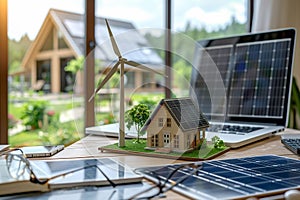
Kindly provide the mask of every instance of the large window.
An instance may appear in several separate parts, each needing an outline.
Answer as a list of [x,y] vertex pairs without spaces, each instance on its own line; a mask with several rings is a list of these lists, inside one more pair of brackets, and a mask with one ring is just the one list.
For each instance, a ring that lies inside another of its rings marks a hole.
[[51,92],[51,60],[38,60],[37,63],[37,83],[38,81],[42,81],[44,82],[41,88],[40,88],[36,90],[47,92],[47,93]]
[[185,96],[189,94],[191,69],[194,57],[194,49],[196,42],[202,39],[208,38],[228,36],[233,34],[244,33],[246,32],[247,23],[247,4],[248,0],[219,0],[211,1],[201,0],[189,1],[173,0],[173,29],[172,50],[173,54],[172,61],[173,59],[172,70],[173,74],[172,88],[176,95],[177,96]]
[[[82,55],[84,51],[84,42],[79,38],[75,38],[78,40],[72,40],[69,34],[63,26],[68,16],[74,17],[83,16],[85,7],[84,0],[45,0],[41,1],[37,0],[8,0],[8,12],[9,76],[9,94],[8,109],[9,123],[8,138],[11,146],[37,145],[46,144],[63,144],[67,145],[77,140],[83,136],[83,128],[81,128],[83,123],[83,99],[81,94],[75,95],[73,90],[75,74],[64,69],[69,61]],[[81,30],[78,31],[84,31],[84,25]],[[83,26],[85,21],[81,22]],[[78,47],[76,42],[80,43]]]
[[[84,56],[85,42],[85,23],[84,18],[85,0],[8,0],[9,71],[9,83],[10,92],[9,96],[10,136],[10,144],[15,145],[28,145],[27,141],[17,144],[17,138],[27,138],[22,134],[29,134],[20,113],[25,103],[43,100],[47,102],[42,117],[40,130],[30,130],[31,141],[38,141],[33,144],[61,142],[66,143],[72,142],[68,140],[55,141],[59,138],[74,137],[78,138],[78,132],[83,134],[83,95],[85,90],[83,82],[84,70],[76,65],[82,63],[80,56]],[[123,58],[137,62],[163,73],[165,72],[165,18],[166,12],[165,1],[157,0],[150,1],[146,0],[137,1],[133,0],[95,0],[96,4],[95,36],[95,82],[95,86],[104,77],[117,60],[118,56],[114,54],[103,19],[107,18],[110,24]],[[189,83],[193,53],[193,42],[208,37],[215,37],[239,33],[246,31],[246,0],[223,0],[211,1],[201,0],[189,1],[173,0],[171,5],[172,13],[172,38],[171,45],[172,60],[171,69],[171,90],[175,97],[187,96],[189,92]],[[133,104],[154,99],[156,104],[163,97],[166,84],[165,79],[162,75],[153,74],[148,76],[149,72],[133,67],[126,66],[126,89],[131,89],[125,95],[126,110]],[[117,72],[95,98],[95,125],[118,122],[118,99],[119,76]],[[40,91],[33,91],[32,89],[40,79],[46,81],[43,87],[47,89],[47,94]],[[75,71],[63,71],[70,58],[75,58]],[[42,126],[43,122],[47,117],[50,123],[45,123],[48,127]],[[62,23],[53,24],[60,18]],[[65,28],[60,29],[61,24],[65,24]],[[70,128],[70,124],[74,124],[74,120],[76,125]],[[99,97],[107,97],[104,101]],[[55,123],[51,124],[54,120],[59,120]],[[144,86],[143,82],[150,83]],[[31,48],[33,43],[36,48]],[[58,132],[63,135],[58,137]],[[45,134],[39,135],[39,131]],[[53,12],[49,13],[50,8]]]

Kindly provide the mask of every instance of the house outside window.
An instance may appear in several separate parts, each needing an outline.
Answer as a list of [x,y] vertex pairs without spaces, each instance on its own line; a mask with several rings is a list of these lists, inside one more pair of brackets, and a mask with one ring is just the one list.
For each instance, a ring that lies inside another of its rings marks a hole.
[[63,37],[63,35],[61,31],[59,30],[57,31],[58,41],[58,48],[61,49],[67,49],[68,47],[68,46],[65,41]]
[[52,28],[50,32],[49,32],[48,36],[45,41],[43,47],[42,45],[41,51],[46,51],[53,50],[54,46],[53,45],[53,37],[54,39],[53,34],[53,30]]
[[171,118],[167,118],[167,127],[171,127]]
[[36,62],[37,80],[43,80],[45,82],[40,90],[43,90],[45,92],[50,92],[51,90],[51,60],[49,59],[45,60],[40,60]]
[[163,118],[159,118],[158,121],[158,125],[159,127],[163,127]]
[[128,71],[128,73],[127,71],[125,75],[126,77],[126,82],[125,87],[128,88],[134,88],[135,86],[135,73],[132,71]]
[[143,88],[150,88],[152,84],[152,78],[151,76],[152,74],[148,72],[142,72],[143,86]]

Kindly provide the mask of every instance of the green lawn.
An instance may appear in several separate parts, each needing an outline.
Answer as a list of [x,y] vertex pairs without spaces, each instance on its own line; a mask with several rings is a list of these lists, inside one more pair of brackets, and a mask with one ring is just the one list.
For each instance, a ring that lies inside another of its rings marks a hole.
[[[208,159],[213,156],[217,154],[221,153],[229,149],[226,147],[219,149],[214,148],[213,145],[208,145],[204,148],[200,148],[200,150],[195,150],[191,152],[181,153],[176,153],[172,152],[165,155],[172,156],[174,156],[174,158],[182,157],[198,159]],[[136,141],[135,139],[129,140],[129,139],[125,141],[125,147],[118,147],[118,143],[113,144],[109,145],[103,147],[104,149],[109,151],[109,149],[121,151],[125,152],[128,151],[139,152],[149,154],[152,156],[164,154],[165,153],[156,152],[152,150],[145,149],[146,145],[146,140],[140,140],[140,144],[135,142]]]
[[67,146],[68,145],[78,140],[83,137],[83,131],[82,131],[78,129],[82,129],[83,125],[82,122],[78,122],[76,125],[75,122],[71,121],[72,122],[61,123],[58,128],[56,125],[50,126],[46,129],[39,129],[27,131],[23,131],[14,135],[10,136],[9,137],[9,144],[14,147],[19,146],[24,146],[45,145],[52,145],[63,144]]
[[[70,100],[61,99],[61,102],[55,104],[51,104],[51,100],[47,102],[46,111],[53,110],[56,116],[52,118],[49,122],[48,126],[32,130],[28,130],[9,136],[9,144],[12,146],[26,146],[50,144],[54,145],[57,144],[63,144],[67,145],[79,139],[82,137],[83,127],[83,120],[79,120],[62,123],[59,122],[59,116],[62,111],[69,110],[76,107],[82,106],[82,102],[73,102]],[[9,112],[16,120],[21,121],[20,117],[23,110],[22,103],[15,103],[11,101],[8,106],[9,106]],[[24,99],[23,103],[27,103],[26,99]],[[43,117],[42,121],[45,119]]]
[[12,136],[9,136],[9,144],[14,147],[23,146],[28,146],[43,145],[43,142],[41,138],[38,133],[40,131],[38,130],[34,130],[36,131],[32,131],[22,132]]
[[[82,137],[83,127],[83,119],[69,122],[63,124],[56,121],[54,124],[50,124],[46,129],[39,129],[21,132],[15,135],[9,136],[9,144],[12,146],[28,146],[32,145],[53,144],[69,144],[79,139]],[[82,102],[74,102],[70,99],[56,99],[61,101],[61,103],[51,104],[51,100],[47,102],[47,111],[52,110],[58,115],[62,112],[76,107],[82,106]],[[20,120],[22,110],[22,102],[27,103],[31,98],[24,99],[19,99],[10,95],[9,112],[15,119]],[[158,103],[163,97],[163,94],[147,93],[137,93],[131,96],[131,100],[136,103],[147,100],[151,100]],[[100,112],[96,114],[96,125],[107,123],[111,123],[115,122],[116,116],[113,116],[111,112]],[[109,105],[109,101],[102,100],[100,105],[105,106]],[[20,102],[17,104],[14,102],[16,101]]]

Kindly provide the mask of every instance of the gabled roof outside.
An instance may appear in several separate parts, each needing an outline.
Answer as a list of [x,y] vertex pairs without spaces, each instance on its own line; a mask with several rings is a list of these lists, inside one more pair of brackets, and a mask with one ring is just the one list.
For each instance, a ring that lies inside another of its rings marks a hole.
[[[108,21],[119,48],[124,58],[128,60],[132,60],[136,62],[150,65],[153,68],[162,69],[163,62],[156,52],[152,49],[148,42],[136,29],[133,24],[129,22],[111,19],[108,19]],[[60,30],[72,40],[71,44],[74,44],[74,49],[78,49],[78,55],[84,55],[84,48],[85,50],[84,41],[85,32],[84,23],[84,15],[53,9],[51,9],[50,12],[57,24],[61,27]],[[113,51],[109,36],[105,22],[105,18],[101,17],[95,17],[95,38],[96,42],[95,57],[109,64],[113,61],[117,61],[117,57]]]
[[[145,64],[148,64],[151,68],[163,70],[163,61],[151,47],[146,40],[135,28],[132,23],[118,20],[108,19],[108,20],[117,43],[124,58]],[[50,9],[48,14],[41,29],[45,27],[47,22],[52,21],[62,34],[64,38],[77,55],[77,56],[84,55],[85,32],[84,15],[54,9]],[[95,38],[96,42],[95,57],[101,60],[106,66],[117,60],[119,58],[114,53],[110,42],[108,33],[105,22],[105,18],[99,17],[95,17]],[[28,53],[28,54],[32,54],[37,42],[35,42]],[[26,58],[29,59],[32,55],[27,55]],[[39,37],[40,31],[36,39],[36,41]]]
[[159,110],[163,105],[165,105],[167,109],[172,116],[178,126],[183,132],[196,129],[205,128],[209,127],[209,123],[204,116],[201,111],[197,108],[192,100],[193,99],[186,97],[188,98],[163,99],[162,99],[149,118],[142,129],[142,131],[145,131]]

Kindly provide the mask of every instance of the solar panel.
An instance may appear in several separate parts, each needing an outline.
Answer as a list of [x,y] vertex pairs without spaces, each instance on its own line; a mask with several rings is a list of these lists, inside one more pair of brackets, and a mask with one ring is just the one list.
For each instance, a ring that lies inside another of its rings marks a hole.
[[269,123],[283,126],[287,125],[291,79],[295,39],[295,29],[282,29],[278,30],[257,33],[253,33],[222,38],[208,39],[199,41],[195,51],[194,65],[191,78],[191,96],[199,102],[200,109],[209,120],[230,122],[261,123]]
[[176,99],[165,99],[164,101],[168,109],[180,127],[184,130],[190,130],[199,128],[203,127],[205,128],[209,126],[208,122],[203,115],[197,108],[194,103],[190,98],[180,98]]
[[246,116],[259,117],[263,116],[282,117],[284,112],[283,103],[285,100],[286,84],[288,73],[289,54],[290,48],[286,48],[290,45],[290,39],[282,39],[278,40],[260,42],[237,44],[236,46],[234,64],[231,81],[231,88],[229,95],[228,116]]
[[[195,90],[198,99],[199,105],[203,113],[211,113],[215,115],[224,115],[223,111],[225,110],[226,102],[224,101],[224,97],[226,94],[226,90],[224,90],[228,84],[228,75],[230,71],[230,59],[232,55],[233,51],[233,45],[223,45],[221,46],[204,48],[199,50],[199,55],[201,55],[199,58],[199,73],[201,74],[196,81],[196,86],[197,90]],[[218,108],[212,109],[212,105],[217,105]],[[215,70],[216,66],[218,70]],[[222,92],[222,87],[224,88]]]
[[[284,157],[272,155],[267,155],[265,156],[258,156],[232,159],[208,161],[203,162],[203,166],[195,175],[191,175],[181,183],[180,183],[173,189],[192,198],[199,199],[221,199],[244,198],[250,196],[258,196],[283,192],[292,188],[300,188],[300,161]],[[180,164],[173,164],[171,165],[142,168],[136,170],[141,173],[151,180],[155,180],[151,172],[154,172],[164,179]],[[181,177],[187,174],[190,169],[185,168],[182,170],[178,171],[172,179],[173,183]]]

